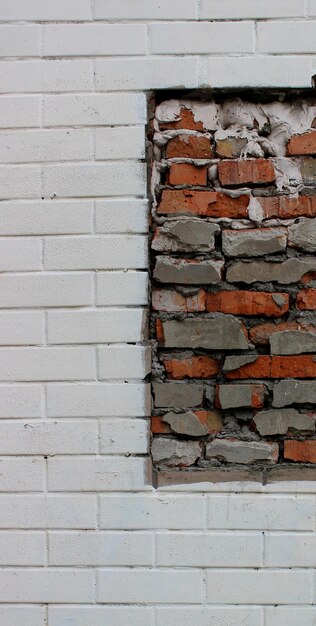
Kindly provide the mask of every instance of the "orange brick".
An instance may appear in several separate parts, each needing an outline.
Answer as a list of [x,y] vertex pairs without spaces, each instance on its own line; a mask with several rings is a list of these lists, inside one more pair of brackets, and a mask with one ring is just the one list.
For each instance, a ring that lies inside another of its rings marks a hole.
[[276,197],[263,197],[257,198],[262,208],[265,218],[269,219],[275,217],[282,219],[301,217],[303,216],[308,217],[312,217],[316,216],[316,196],[300,196],[296,197],[282,196]]
[[316,289],[310,288],[305,290],[301,290],[297,295],[296,303],[297,307],[301,310],[316,310]]
[[293,135],[290,139],[287,146],[287,153],[289,156],[296,155],[312,155],[316,154],[316,130],[310,130],[302,134]]
[[169,378],[178,380],[186,378],[208,378],[216,375],[219,370],[219,363],[216,359],[206,356],[193,356],[186,359],[172,359],[164,360],[163,363]]
[[286,440],[284,443],[284,458],[290,460],[298,462],[312,463],[316,463],[316,440],[307,440],[303,441],[293,440]]
[[152,294],[152,307],[154,311],[171,312],[200,312],[205,310],[205,293],[202,289],[196,294],[192,296],[184,296],[176,291],[175,290],[153,289]]
[[181,129],[194,130],[203,131],[204,129],[202,121],[195,121],[193,113],[191,110],[185,107],[181,107],[180,114],[180,119],[174,122],[169,122],[160,124],[160,130],[174,129],[178,130]]
[[171,429],[169,425],[160,418],[162,417],[156,416],[152,416],[151,419],[151,431],[156,434],[166,434],[171,432]]
[[193,165],[188,163],[184,163],[180,164],[176,163],[171,163],[168,175],[168,183],[171,185],[202,185],[202,186],[207,184],[207,173],[208,169],[207,166],[199,167]]
[[283,322],[279,324],[270,323],[262,324],[255,326],[249,330],[249,335],[250,341],[256,345],[268,345],[270,336],[274,333],[277,332],[292,330],[297,330],[302,327],[296,322],[295,321],[291,322]]
[[[279,317],[289,310],[289,295],[285,293],[271,294],[272,293],[247,291],[239,290],[241,291],[222,291],[215,293],[208,293],[206,297],[206,309],[210,312],[218,311],[223,313],[227,313],[250,316],[257,315],[264,315],[268,317]],[[274,295],[283,299],[283,303],[280,307],[274,299]]]
[[224,160],[218,163],[218,169],[219,179],[222,185],[233,186],[251,183],[256,184],[264,184],[274,182],[276,177],[273,165],[269,160],[263,159],[248,159],[246,160]]
[[161,320],[157,319],[156,322],[156,337],[158,342],[160,343],[164,342],[164,338],[163,325]]
[[170,140],[167,145],[166,152],[166,158],[172,158],[177,157],[199,159],[207,159],[212,157],[212,149],[210,139],[204,136],[188,135],[181,135]]
[[248,212],[249,196],[243,195],[238,198],[232,198],[222,193],[211,191],[187,190],[164,190],[162,194],[162,199],[157,210],[158,214],[191,214],[209,217],[219,217],[242,218],[248,217]]
[[233,371],[225,372],[228,379],[275,378],[312,378],[316,376],[316,364],[314,355],[273,356],[264,355],[258,357],[254,362],[245,365]]

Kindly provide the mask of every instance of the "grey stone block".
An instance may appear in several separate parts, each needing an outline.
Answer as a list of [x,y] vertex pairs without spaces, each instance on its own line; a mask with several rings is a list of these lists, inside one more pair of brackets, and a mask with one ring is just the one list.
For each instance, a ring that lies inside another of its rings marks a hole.
[[303,331],[295,330],[283,331],[274,333],[269,337],[271,354],[278,355],[291,355],[316,352],[316,327],[315,329],[315,333]]
[[187,467],[193,465],[200,457],[202,453],[200,442],[190,441],[179,441],[175,439],[163,438],[155,437],[153,441],[151,451],[154,464],[163,465],[169,467],[178,467],[176,466]]
[[254,387],[254,385],[250,384],[229,384],[225,385],[219,385],[219,398],[221,409],[237,408],[252,407],[252,398]]
[[272,403],[274,407],[284,407],[293,404],[316,403],[316,381],[303,381],[292,379],[287,380],[282,380],[274,385],[273,394],[273,401]]
[[278,444],[265,442],[247,442],[238,440],[216,439],[206,445],[206,456],[207,460],[217,459],[225,461],[229,463],[248,464],[264,461],[268,463],[276,463],[278,458]]
[[288,231],[288,239],[290,244],[303,250],[309,252],[316,252],[316,219],[311,219],[301,218],[298,223],[295,223],[289,226]]
[[311,184],[316,184],[316,161],[314,158],[310,157],[306,157],[301,159],[300,165],[300,169],[302,177],[304,183]]
[[224,261],[212,260],[205,260],[201,261],[181,259],[164,256],[157,258],[154,273],[154,278],[158,281],[164,283],[198,284],[218,284],[221,280],[221,273],[224,265]]
[[226,357],[224,362],[223,371],[226,372],[236,370],[243,366],[254,362],[258,359],[259,355],[257,354],[247,355],[233,355]]
[[291,258],[281,263],[267,262],[246,262],[240,261],[230,266],[227,271],[227,280],[230,282],[241,282],[247,284],[258,282],[276,282],[282,284],[290,284],[298,282],[306,273],[316,270],[316,259],[312,257],[306,257],[304,258]]
[[156,251],[165,252],[208,252],[213,250],[215,246],[215,234],[221,230],[218,225],[201,220],[193,219],[185,219],[165,222],[163,226],[157,228],[152,243],[152,249]]
[[301,413],[294,409],[282,408],[280,409],[273,409],[261,411],[254,416],[254,422],[258,431],[262,436],[273,435],[282,435],[287,433],[290,428],[299,431],[315,431],[315,419],[307,414]]
[[164,408],[168,407],[181,408],[192,407],[200,405],[203,399],[203,386],[202,384],[182,382],[172,382],[168,383],[154,383],[153,386],[154,398],[155,396],[154,405],[157,408]]
[[224,254],[230,257],[252,257],[261,256],[278,252],[285,250],[287,242],[287,238],[286,229],[276,229],[253,229],[238,231],[224,230],[222,236],[222,249]]
[[163,322],[163,330],[165,339],[164,346],[169,347],[192,348],[221,349],[246,349],[250,346],[243,330],[243,326],[241,321],[231,316],[218,314],[218,316],[208,319],[187,319],[183,321],[172,320]]

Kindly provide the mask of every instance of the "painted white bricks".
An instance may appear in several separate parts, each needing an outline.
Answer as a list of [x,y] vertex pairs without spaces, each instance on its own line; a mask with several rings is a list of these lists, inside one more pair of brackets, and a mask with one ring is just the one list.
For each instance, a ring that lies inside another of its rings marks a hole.
[[[74,565],[77,566],[101,566],[105,563],[110,566],[149,566],[153,565],[154,546],[154,536],[152,533],[136,532],[53,532],[49,533],[49,564],[56,566]],[[0,547],[1,545],[1,532],[0,534]]]
[[148,220],[145,135],[152,90],[161,89],[308,87],[316,70],[315,37],[316,0],[44,0],[1,0],[0,8],[0,320],[0,626],[237,626],[315,626],[314,592],[316,483],[198,483],[154,489],[148,452],[151,405],[149,386],[143,381],[149,372],[149,350],[146,346],[148,288],[147,265]]
[[66,384],[56,384],[48,386],[47,391],[47,406],[48,416],[53,417],[91,417],[121,416],[119,417],[147,416],[150,409],[149,385],[133,383],[101,383],[79,384],[74,385]]
[[97,343],[138,342],[142,340],[145,317],[144,312],[140,309],[125,309],[107,309],[76,311],[56,311],[48,313],[48,340],[50,344]]
[[73,495],[69,494],[65,495],[43,494],[6,494],[0,496],[0,529],[92,529],[96,527],[97,509],[96,496],[88,495]]
[[141,55],[146,54],[146,26],[141,24],[128,25],[102,24],[90,24],[80,25],[60,24],[58,25],[46,25],[43,27],[44,49],[44,56],[86,56],[95,55],[100,56],[105,55],[109,56],[124,55]]
[[215,23],[188,23],[174,24],[156,23],[150,27],[151,43],[152,54],[207,54],[214,53],[218,54],[223,53],[249,53],[253,52],[254,46],[254,26],[252,22],[236,23],[232,23],[224,22],[219,24]]
[[147,119],[146,106],[146,97],[144,93],[121,92],[120,94],[112,93],[96,94],[92,93],[88,94],[70,94],[48,95],[44,96],[44,125],[48,127],[53,126],[69,126],[73,125],[96,126],[103,126],[137,124],[145,124]]
[[139,235],[123,235],[109,236],[106,235],[102,236],[68,237],[48,238],[44,243],[44,269],[51,270],[106,269],[122,269],[126,268],[137,269],[142,269],[147,267],[147,237]]

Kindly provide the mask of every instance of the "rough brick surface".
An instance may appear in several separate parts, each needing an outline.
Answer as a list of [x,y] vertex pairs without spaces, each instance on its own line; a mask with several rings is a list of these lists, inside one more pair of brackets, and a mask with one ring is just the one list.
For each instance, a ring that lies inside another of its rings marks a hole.
[[[160,445],[159,469],[190,467],[190,471],[253,465],[260,470],[276,464],[283,468],[300,460],[285,455],[287,439],[297,437],[297,444],[307,445],[315,434],[316,374],[316,260],[316,215],[315,116],[316,106],[312,98],[292,100],[284,94],[283,100],[255,101],[223,96],[208,100],[165,100],[155,110],[153,145],[154,160],[151,261],[153,283],[151,336],[153,349],[153,445]],[[181,443],[200,440],[201,452],[194,448],[181,462]],[[316,463],[313,455],[307,453],[306,463]],[[163,447],[167,434],[170,457]],[[259,39],[267,41],[259,28]]]

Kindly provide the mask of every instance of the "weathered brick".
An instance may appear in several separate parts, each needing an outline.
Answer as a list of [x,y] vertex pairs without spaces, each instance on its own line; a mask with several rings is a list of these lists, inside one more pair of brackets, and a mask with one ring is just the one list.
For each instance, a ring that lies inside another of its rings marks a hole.
[[278,459],[278,453],[279,451],[277,443],[259,442],[248,442],[231,439],[216,439],[206,445],[206,458],[210,460],[214,459],[223,460],[229,463],[246,464],[250,464],[264,461],[268,463],[276,463]]
[[156,280],[163,283],[176,283],[192,285],[207,284],[218,284],[221,280],[221,272],[225,262],[216,260],[206,260],[200,261],[193,259],[186,259],[163,256],[157,258],[153,275]]
[[154,401],[155,408],[166,408],[170,407],[177,408],[182,408],[198,406],[202,403],[204,390],[202,384],[192,383],[191,384],[179,382],[171,382],[167,383],[153,383]]
[[278,263],[261,261],[257,262],[252,262],[240,261],[233,264],[227,269],[227,278],[228,282],[240,282],[248,284],[259,282],[275,282],[281,284],[292,284],[297,282],[308,272],[316,270],[316,259],[312,257],[304,257],[302,258],[290,258],[285,261]]
[[162,342],[164,341],[164,337],[163,328],[161,320],[157,319],[156,322],[155,327],[156,325],[156,337],[158,342]]
[[287,243],[287,234],[286,229],[280,228],[270,228],[268,229],[231,230],[224,230],[222,234],[222,249],[224,254],[230,257],[254,257],[284,251]]
[[284,458],[290,460],[298,462],[312,463],[316,463],[316,439],[312,440],[299,441],[295,440],[286,440],[284,443]]
[[205,186],[207,183],[207,166],[200,167],[187,163],[180,164],[176,163],[171,163],[170,168],[168,174],[168,183],[171,185],[186,185],[184,186],[196,185]]
[[308,252],[316,252],[316,223],[315,219],[308,219],[302,218],[296,223],[289,226],[288,231],[288,237],[289,245],[296,247]]
[[288,196],[264,197],[257,198],[257,200],[260,204],[263,212],[263,216],[268,219],[275,217],[282,219],[287,219],[301,217],[316,217],[316,196],[303,196],[292,197]]
[[235,218],[244,218],[248,217],[249,195],[242,195],[236,199],[222,193],[213,191],[185,190],[171,190],[167,189],[163,191],[161,201],[157,209],[158,214],[181,214],[186,215],[193,214],[201,216],[218,218],[222,217]]
[[153,289],[152,294],[152,306],[154,311],[169,312],[201,312],[205,310],[205,302],[206,298],[204,290],[199,290],[197,294],[190,296],[184,296],[176,291],[175,290],[159,289]]
[[187,319],[183,321],[173,320],[162,322],[164,338],[164,343],[165,347],[186,348],[225,349],[231,350],[234,349],[248,349],[247,332],[241,321],[232,317],[220,314],[212,319]]
[[289,310],[289,295],[285,293],[274,293],[245,291],[239,290],[237,291],[222,291],[215,293],[206,293],[206,310],[211,312],[218,311],[225,313],[230,313],[238,315],[245,315],[249,316],[260,315],[264,315],[268,317],[279,317]]
[[253,378],[257,379],[264,378],[312,378],[316,376],[316,360],[314,355],[286,356],[279,356],[259,355],[254,362],[246,364],[235,370],[231,370],[227,371],[227,367],[229,367],[230,357],[225,358],[224,369],[227,379],[244,379]]
[[188,109],[187,107],[183,106],[180,110],[179,118],[174,121],[170,122],[163,122],[159,124],[161,130],[166,130],[171,129],[180,130],[185,129],[189,130],[204,131],[203,123],[199,120],[195,120],[192,110]]
[[173,439],[155,437],[153,441],[151,450],[154,463],[168,467],[187,467],[193,465],[200,457],[202,453],[202,448],[200,442],[190,441],[180,441]]
[[271,161],[259,158],[257,159],[251,159],[234,161],[230,160],[224,160],[218,163],[218,171],[220,183],[225,186],[240,186],[246,184],[264,184],[274,182],[276,177],[273,165]]
[[290,139],[287,146],[287,154],[290,156],[308,155],[312,155],[316,154],[316,130],[310,130],[302,134],[293,135]]
[[156,251],[163,252],[208,252],[213,250],[215,246],[215,234],[220,231],[219,226],[199,219],[183,219],[166,222],[161,227],[157,227],[152,242],[152,249]]
[[303,331],[299,330],[286,330],[272,334],[270,338],[270,344],[271,354],[278,355],[293,355],[307,353],[311,352],[316,354],[316,327],[314,327],[314,332]]
[[316,310],[316,289],[314,288],[310,288],[305,290],[301,290],[297,295],[296,302],[297,307],[301,310]]
[[163,422],[162,418],[158,416],[152,416],[151,419],[151,429],[152,433],[157,434],[166,434],[171,433],[171,429],[167,423]]
[[258,412],[253,420],[259,433],[263,436],[272,435],[281,435],[286,434],[289,430],[306,431],[315,431],[315,418],[304,413],[300,413],[294,409],[271,409]]
[[209,138],[202,135],[198,136],[196,135],[184,134],[173,138],[168,142],[166,150],[166,158],[172,158],[176,157],[181,158],[204,159],[208,159],[212,157],[212,146]]
[[188,411],[184,413],[179,413],[169,412],[162,417],[162,423],[167,423],[170,430],[178,434],[190,436],[204,436],[210,434],[217,434],[222,430],[223,426],[221,418],[217,411],[208,411],[202,410],[200,411]]
[[207,378],[215,376],[219,371],[219,361],[211,357],[205,356],[192,356],[187,358],[181,358],[165,359],[163,363],[169,378],[173,379],[196,378]]
[[216,395],[216,405],[223,409],[238,408],[261,408],[264,403],[265,387],[261,384],[221,384],[217,386]]
[[300,169],[302,178],[304,183],[313,185],[316,181],[316,162],[314,158],[312,157],[302,157],[300,160]]
[[281,407],[288,406],[292,404],[303,404],[305,403],[316,404],[316,381],[285,380],[282,380],[274,385],[273,394],[273,401],[272,403],[274,407]]
[[268,323],[260,324],[255,326],[249,330],[249,335],[250,341],[256,345],[265,345],[269,344],[270,335],[271,336],[275,333],[279,333],[283,331],[297,330],[301,328],[305,330],[313,330],[313,326],[306,324],[300,324],[295,321],[291,322],[282,322],[277,324],[273,323]]

